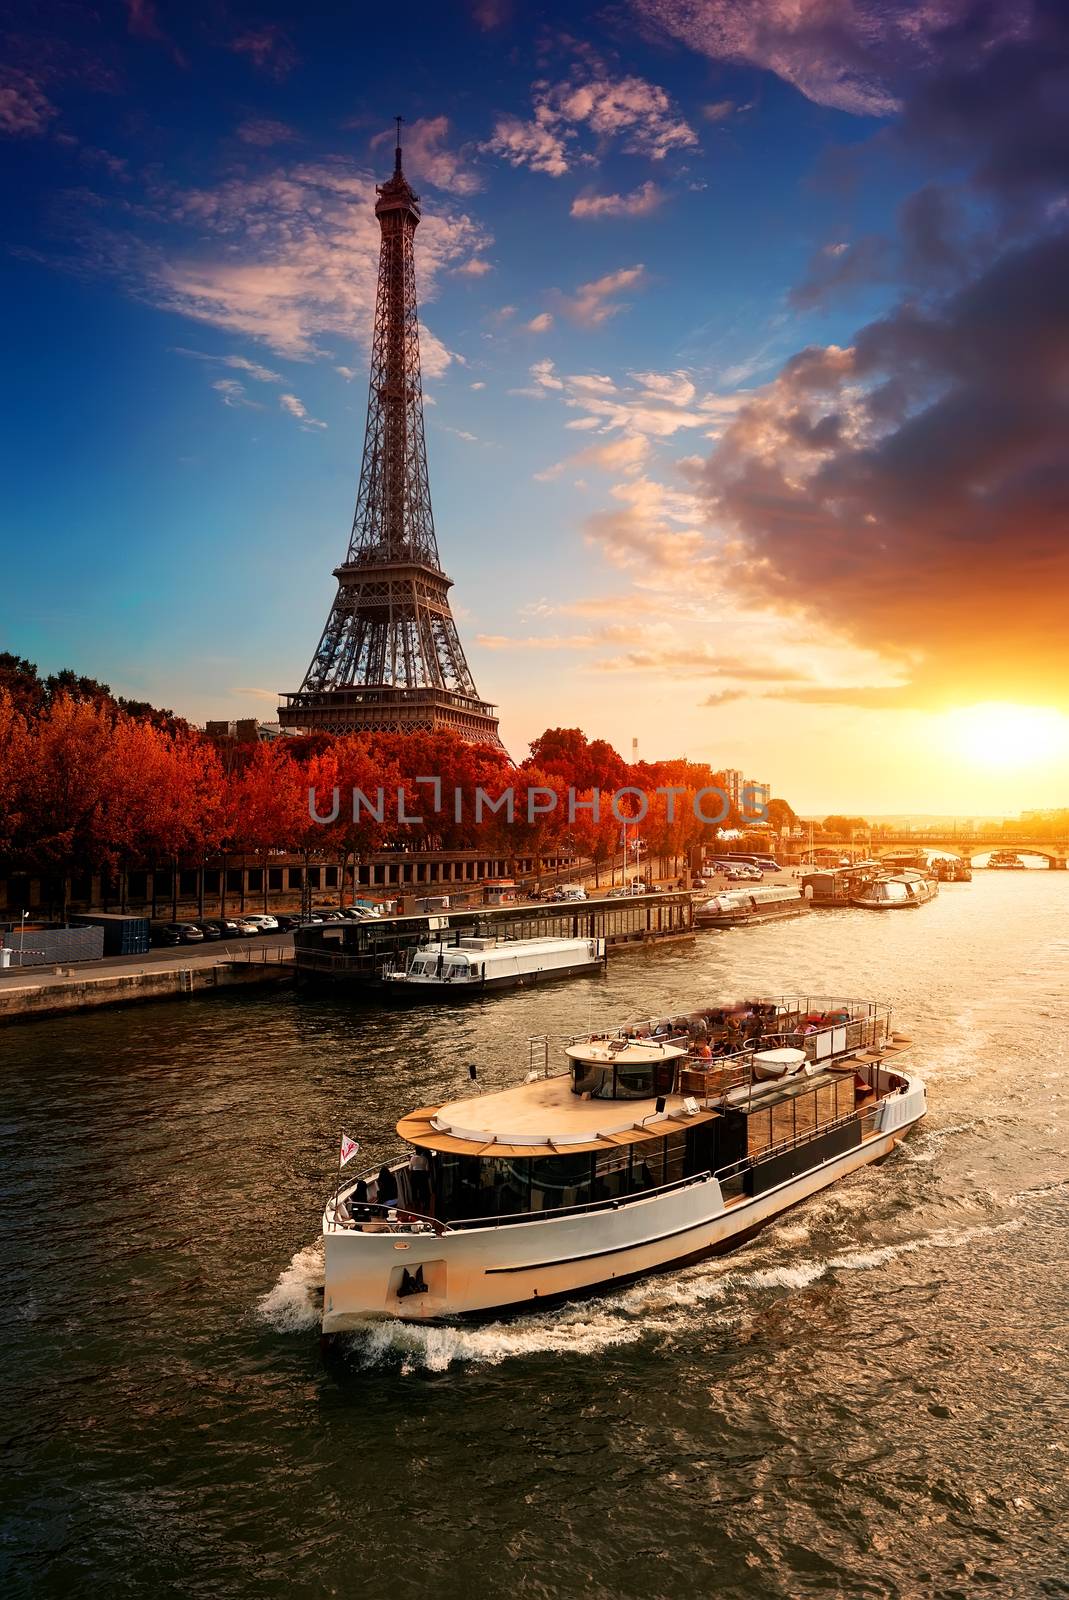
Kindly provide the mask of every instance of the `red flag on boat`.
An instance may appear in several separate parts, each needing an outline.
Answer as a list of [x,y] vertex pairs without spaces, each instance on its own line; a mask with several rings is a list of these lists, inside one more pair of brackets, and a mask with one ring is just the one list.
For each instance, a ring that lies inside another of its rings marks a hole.
[[359,1142],[343,1134],[341,1138],[340,1159],[338,1166],[342,1167],[357,1154],[360,1148]]

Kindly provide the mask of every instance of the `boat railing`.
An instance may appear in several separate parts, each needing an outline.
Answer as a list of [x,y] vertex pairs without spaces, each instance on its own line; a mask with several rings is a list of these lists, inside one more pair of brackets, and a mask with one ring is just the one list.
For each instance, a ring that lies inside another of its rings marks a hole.
[[338,1217],[338,1203],[333,1203],[328,1209],[328,1227],[331,1232],[361,1231],[370,1224],[375,1231],[424,1233],[431,1230],[438,1236],[452,1231],[452,1226],[440,1220],[396,1203],[391,1205],[361,1201],[357,1208],[361,1214],[367,1212],[370,1216],[353,1217],[348,1223]]
[[525,1081],[529,1083],[558,1075],[551,1072],[550,1065],[550,1040],[547,1034],[528,1036],[527,1042],[528,1050],[528,1063]]
[[[754,1058],[759,1052],[784,1047],[803,1050],[808,1063],[815,1065],[835,1062],[866,1046],[876,1046],[886,1038],[888,1030],[884,1016],[833,1023],[809,1033],[800,1033],[797,1027],[782,1032],[768,1033],[732,1054],[710,1057],[690,1055],[680,1065],[680,1092],[693,1094],[706,1111],[716,1105],[734,1088],[753,1086],[765,1080],[757,1079],[754,1070]],[[683,1082],[682,1073],[695,1074],[706,1073],[715,1078],[715,1085],[706,1086]]]

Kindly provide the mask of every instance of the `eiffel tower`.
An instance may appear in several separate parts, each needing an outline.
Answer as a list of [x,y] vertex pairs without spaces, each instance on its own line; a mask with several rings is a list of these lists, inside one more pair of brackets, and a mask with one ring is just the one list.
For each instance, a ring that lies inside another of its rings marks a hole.
[[284,694],[278,717],[283,728],[338,733],[377,731],[404,732],[452,729],[468,741],[501,747],[495,707],[479,699],[447,599],[452,581],[441,569],[432,515],[424,430],[413,241],[421,217],[419,201],[403,174],[399,118],[394,175],[377,189],[381,244],[367,420],[358,495],[347,557],[334,571],[339,590],[299,692]]

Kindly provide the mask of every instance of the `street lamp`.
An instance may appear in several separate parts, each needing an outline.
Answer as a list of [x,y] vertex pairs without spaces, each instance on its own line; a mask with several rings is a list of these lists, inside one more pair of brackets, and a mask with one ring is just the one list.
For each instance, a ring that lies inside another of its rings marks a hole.
[[27,921],[29,914],[28,910],[22,910],[20,916],[19,966],[21,968],[23,964],[24,936],[26,919]]

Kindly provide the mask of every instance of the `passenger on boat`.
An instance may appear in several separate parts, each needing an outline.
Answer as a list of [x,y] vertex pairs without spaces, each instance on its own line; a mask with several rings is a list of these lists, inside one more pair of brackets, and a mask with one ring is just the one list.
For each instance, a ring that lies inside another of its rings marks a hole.
[[698,1057],[702,1059],[712,1059],[713,1051],[709,1044],[708,1040],[702,1039],[697,1045],[693,1053]]
[[384,1164],[380,1167],[377,1180],[377,1197],[379,1205],[388,1206],[396,1205],[398,1198],[398,1188],[396,1178],[388,1165]]
[[431,1203],[430,1168],[427,1156],[420,1150],[415,1149],[408,1163],[408,1173],[413,1209],[426,1215],[430,1213]]
[[368,1185],[364,1180],[359,1180],[349,1198],[347,1208],[352,1221],[358,1225],[372,1219],[373,1212],[369,1204]]

